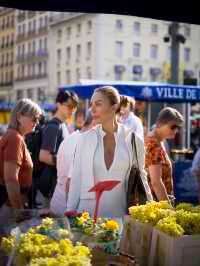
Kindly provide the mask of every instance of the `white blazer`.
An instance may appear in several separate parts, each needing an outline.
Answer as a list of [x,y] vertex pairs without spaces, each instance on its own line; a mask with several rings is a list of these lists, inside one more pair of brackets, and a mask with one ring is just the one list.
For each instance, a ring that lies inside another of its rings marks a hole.
[[[93,162],[95,151],[97,146],[98,138],[98,132],[102,126],[98,125],[87,132],[81,134],[76,149],[76,153],[74,159],[74,163],[70,175],[71,179],[69,191],[68,196],[67,206],[67,210],[74,210],[78,209],[79,202],[82,200],[95,200],[95,192],[88,192],[88,190],[94,186],[94,179]],[[141,173],[142,181],[148,196],[148,200],[153,200],[152,196],[151,191],[148,184],[146,171],[144,169],[144,163],[145,155],[144,144],[142,140],[136,136],[135,136],[137,151],[139,166]],[[131,141],[132,131],[121,124],[118,124],[124,132],[125,141],[129,152],[130,160],[133,164],[137,165],[136,157],[132,147]],[[127,173],[126,179],[127,181],[130,173],[131,167]],[[127,187],[127,182],[126,183],[126,189]]]

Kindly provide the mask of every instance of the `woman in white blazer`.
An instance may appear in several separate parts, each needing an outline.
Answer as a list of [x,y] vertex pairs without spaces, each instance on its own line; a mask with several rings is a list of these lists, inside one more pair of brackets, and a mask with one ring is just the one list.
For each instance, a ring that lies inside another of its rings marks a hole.
[[[67,204],[67,211],[77,210],[78,212],[87,211],[93,216],[95,205],[95,192],[87,192],[98,182],[111,179],[121,181],[118,185],[110,191],[105,191],[101,197],[99,209],[99,216],[104,217],[123,217],[126,212],[126,195],[127,183],[132,164],[136,162],[136,157],[131,144],[131,137],[132,131],[116,121],[116,113],[119,107],[120,101],[120,96],[117,90],[109,85],[95,90],[91,100],[91,110],[93,119],[98,125],[80,136],[76,149],[73,167],[71,174],[71,179]],[[136,136],[136,142],[140,172],[142,173],[142,181],[146,190],[149,200],[153,200],[144,168],[144,145],[141,139]]]

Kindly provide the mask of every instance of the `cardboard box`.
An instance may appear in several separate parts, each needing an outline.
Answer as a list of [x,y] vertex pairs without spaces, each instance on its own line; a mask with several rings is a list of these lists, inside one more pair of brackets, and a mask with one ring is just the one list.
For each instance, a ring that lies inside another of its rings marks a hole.
[[138,262],[140,266],[147,266],[148,264],[149,257],[151,245],[151,241],[153,229],[153,227],[147,224],[144,224],[136,220],[135,220],[129,216],[126,216],[124,220],[124,228],[120,244],[120,251],[134,256]]
[[151,247],[149,258],[149,266],[200,266],[200,235],[187,235],[176,238],[174,238],[154,228],[153,231]]

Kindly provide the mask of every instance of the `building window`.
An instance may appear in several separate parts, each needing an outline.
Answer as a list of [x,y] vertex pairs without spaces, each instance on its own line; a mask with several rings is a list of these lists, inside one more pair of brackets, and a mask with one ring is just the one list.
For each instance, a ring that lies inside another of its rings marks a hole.
[[33,99],[33,92],[31,88],[30,88],[28,89],[27,90],[27,96],[29,99]]
[[39,88],[41,87],[37,88],[37,97],[38,101],[44,102],[45,100],[45,89],[43,88]]
[[160,68],[152,67],[149,69],[150,75],[151,82],[152,81],[158,81],[159,79],[159,77],[161,73],[161,69]]
[[151,24],[151,33],[156,34],[158,33],[158,25],[156,24]]
[[57,32],[57,42],[60,42],[62,37],[62,30],[60,28]]
[[134,43],[133,46],[133,56],[136,57],[140,57],[140,53],[141,47],[140,43]]
[[190,62],[191,54],[191,49],[189,48],[184,48],[184,61],[186,62]]
[[69,84],[71,83],[71,74],[70,70],[67,70],[66,73],[66,83]]
[[22,33],[22,26],[20,24],[18,27],[18,35],[21,35]]
[[60,86],[61,82],[61,72],[59,70],[57,73],[57,85]]
[[26,31],[26,24],[23,24],[22,29],[22,34],[25,35]]
[[92,53],[92,43],[91,42],[87,42],[87,53],[86,51],[87,56],[86,59],[91,59]]
[[13,46],[14,42],[14,32],[11,36],[11,43]]
[[136,81],[141,81],[142,79],[143,69],[142,65],[134,65],[132,69],[133,76],[133,80]]
[[22,99],[24,95],[24,94],[23,90],[17,90],[17,96],[16,94],[17,100],[18,100]]
[[10,46],[9,45],[9,34],[6,38],[6,47]]
[[17,79],[20,79],[20,73],[21,75],[20,71],[21,71],[19,66],[18,65],[17,72]]
[[32,43],[32,51],[34,55],[36,51],[36,44],[34,40]]
[[12,65],[14,61],[14,54],[15,53],[11,52],[11,56],[10,63]]
[[25,67],[26,66],[22,65],[21,70],[21,77],[24,78],[25,74]]
[[121,41],[116,41],[115,46],[116,56],[120,58],[123,56],[123,42]]
[[28,64],[28,77],[30,77],[32,73],[32,65],[30,64]]
[[115,80],[122,80],[123,73],[121,72],[115,72]]
[[70,62],[71,58],[71,47],[67,47],[66,50],[66,63],[68,64]]
[[36,30],[36,20],[33,20],[33,32],[37,31]]
[[76,36],[79,37],[81,33],[81,24],[77,24],[77,32]]
[[80,72],[80,68],[77,68],[76,71],[76,78],[77,84],[80,80],[81,76]]
[[11,20],[11,27],[14,27],[14,15],[12,15]]
[[45,76],[47,73],[47,63],[48,62],[44,61],[44,70],[43,68],[44,71]]
[[122,20],[118,19],[117,21],[116,19],[116,29],[120,31],[123,29],[123,24]]
[[28,32],[30,33],[32,30],[32,21],[29,21],[28,26]]
[[39,22],[39,28],[40,30],[43,26],[43,17],[40,17]]
[[42,39],[39,39],[39,50],[42,50]]
[[61,49],[57,49],[57,66],[60,66],[61,58]]
[[24,57],[25,53],[25,44],[23,42],[22,47],[22,57]]
[[81,53],[81,46],[79,43],[76,47],[76,61],[79,62],[80,61]]
[[44,41],[44,50],[47,51],[47,38],[45,38]]
[[44,26],[47,27],[48,25],[48,16],[45,16],[44,21]]
[[71,35],[71,27],[67,27],[66,31],[67,33],[67,39],[70,39]]
[[38,65],[38,75],[41,76],[42,74],[42,62],[39,62]]
[[133,32],[138,35],[140,34],[141,30],[141,23],[136,21],[135,21],[133,25]]
[[91,67],[87,67],[86,72],[86,74],[88,79],[92,79],[92,76]]
[[123,74],[125,70],[125,67],[122,65],[116,65],[115,64],[114,69],[115,80],[122,80],[123,78]]
[[87,33],[91,33],[92,29],[92,21],[89,20],[87,23]]
[[150,58],[153,59],[157,59],[158,57],[158,45],[151,45],[150,50]]
[[190,25],[185,25],[184,28],[184,35],[186,38],[190,38],[191,36],[191,30]]
[[7,22],[6,25],[8,29],[10,26],[10,17],[8,15],[7,20]]
[[35,63],[33,63],[32,66],[32,75],[35,76]]

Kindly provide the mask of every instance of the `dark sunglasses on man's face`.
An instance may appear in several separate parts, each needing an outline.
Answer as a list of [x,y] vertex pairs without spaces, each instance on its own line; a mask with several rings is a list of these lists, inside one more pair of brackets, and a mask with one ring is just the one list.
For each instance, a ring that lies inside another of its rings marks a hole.
[[181,126],[174,124],[175,125],[171,125],[170,128],[172,130],[180,130],[181,128]]

